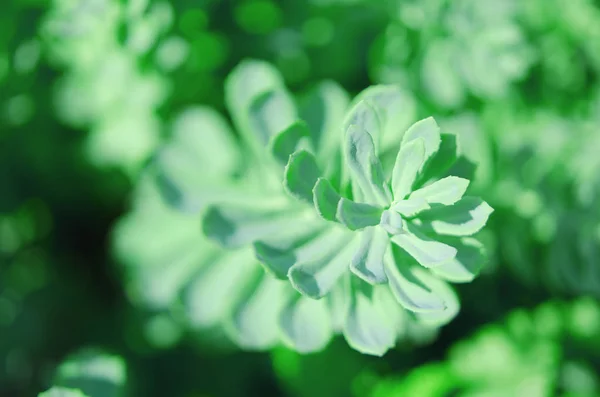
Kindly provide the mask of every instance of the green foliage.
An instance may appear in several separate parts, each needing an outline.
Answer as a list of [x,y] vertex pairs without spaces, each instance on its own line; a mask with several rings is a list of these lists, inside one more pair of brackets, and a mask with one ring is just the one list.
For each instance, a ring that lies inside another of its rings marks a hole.
[[456,344],[451,348],[447,359],[443,362],[424,365],[413,370],[402,379],[385,379],[375,382],[371,396],[402,395],[418,395],[427,397],[451,395],[464,396],[548,396],[552,395],[571,396],[594,396],[600,394],[600,380],[590,367],[600,347],[596,336],[600,330],[600,307],[596,301],[584,298],[570,303],[550,301],[532,311],[516,310],[508,316],[503,324],[485,326],[473,336]]
[[127,376],[125,363],[121,357],[107,354],[98,350],[88,348],[71,355],[59,365],[54,376],[54,387],[38,395],[42,397],[75,397],[79,396],[98,397],[119,397],[127,395],[125,389]]
[[[58,0],[52,2],[53,10],[46,15],[41,31],[49,52],[50,61],[68,71],[58,83],[55,100],[57,111],[65,122],[79,128],[88,128],[92,130],[86,141],[85,150],[92,163],[101,166],[121,167],[134,175],[158,144],[160,137],[160,122],[156,113],[168,92],[168,82],[157,70],[143,71],[141,67],[142,58],[151,50],[154,43],[166,30],[172,22],[172,9],[167,3],[158,3],[148,6],[147,2],[132,2],[128,5],[106,0],[77,2]],[[127,35],[124,42],[120,42],[118,35],[123,28]]]
[[[91,0],[10,0],[0,6],[0,395],[97,395],[96,386],[120,395],[207,397],[268,396],[527,396],[588,397],[600,395],[597,334],[600,291],[600,155],[600,88],[600,5],[597,0],[386,0],[237,1]],[[128,361],[100,352],[68,356],[87,345],[104,346]],[[64,364],[51,380],[51,372],[61,360]]]
[[60,387],[53,387],[46,391],[39,394],[38,397],[88,397],[77,389],[71,389]]

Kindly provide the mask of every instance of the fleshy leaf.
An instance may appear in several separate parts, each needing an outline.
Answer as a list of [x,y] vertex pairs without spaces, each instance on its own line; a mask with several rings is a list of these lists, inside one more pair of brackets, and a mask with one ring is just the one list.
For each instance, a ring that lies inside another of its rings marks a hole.
[[333,81],[325,81],[320,83],[313,89],[301,100],[300,107],[301,118],[307,122],[315,147],[317,158],[324,163],[331,160],[331,155],[340,148],[342,135],[340,127],[349,104],[349,97],[347,93],[340,85]]
[[418,174],[425,161],[425,141],[421,138],[417,138],[403,145],[397,155],[392,175],[392,191],[395,202],[404,199],[411,191]]
[[486,223],[493,210],[487,203],[479,198],[473,197],[464,197],[453,205],[434,208],[428,211],[421,213],[419,217],[423,222],[423,227],[432,230],[441,235],[466,236],[473,235],[482,229]]
[[405,252],[401,250],[395,249],[393,253],[386,255],[385,262],[385,269],[389,282],[389,286],[394,296],[403,307],[414,312],[437,311],[441,311],[445,310],[445,303],[430,286],[433,277],[427,269],[421,267]]
[[403,200],[393,203],[390,209],[397,212],[401,214],[405,217],[409,218],[421,213],[423,211],[427,210],[431,208],[427,202],[424,198],[411,198],[413,199]]
[[459,241],[455,241],[451,244],[458,249],[456,257],[438,267],[432,269],[433,273],[442,278],[451,282],[458,283],[470,282],[476,277],[486,260],[485,250],[483,245],[478,240],[471,238],[463,238]]
[[303,150],[291,154],[284,172],[284,186],[287,192],[299,199],[312,204],[313,200],[313,190],[321,173],[315,159],[313,154]]
[[337,332],[342,332],[348,309],[351,284],[351,277],[353,277],[349,272],[345,272],[339,279],[336,284],[327,295],[324,299],[326,302],[330,312],[333,329]]
[[212,109],[205,107],[198,106],[189,108],[178,114],[172,125],[172,137],[168,146],[177,148],[179,155],[189,155],[187,166],[195,170],[209,167],[212,175],[225,176],[232,175],[239,167],[240,151],[230,127],[223,116]]
[[322,227],[311,227],[306,230],[300,231],[296,234],[296,239],[291,239],[284,237],[275,239],[270,237],[269,241],[263,241],[255,243],[255,252],[257,257],[267,270],[276,277],[282,279],[286,279],[289,270],[295,263],[309,261],[320,256],[328,252],[333,253],[343,231],[338,228],[326,228],[323,232]]
[[430,204],[435,204],[452,205],[462,198],[469,184],[469,180],[453,176],[448,176],[422,188],[413,192],[409,197],[410,199],[423,198]]
[[411,226],[406,232],[393,236],[391,240],[415,259],[418,263],[427,268],[438,266],[450,260],[456,256],[457,252],[456,248],[450,246],[438,241],[433,240],[419,231],[415,226]]
[[281,312],[279,322],[284,342],[300,353],[308,353],[320,351],[326,346],[331,339],[333,332],[330,315],[327,305],[325,300],[315,300],[295,293]]
[[371,137],[373,142],[377,142],[380,135],[381,125],[377,110],[371,102],[367,100],[361,100],[353,106],[347,114],[342,127],[343,131],[347,131],[352,126],[356,126],[367,132]]
[[269,144],[270,151],[280,164],[284,165],[288,164],[289,156],[298,150],[308,147],[308,141],[310,137],[310,133],[306,124],[302,121],[297,121],[273,137]]
[[246,60],[237,65],[227,77],[225,83],[225,100],[230,113],[238,130],[247,142],[255,142],[257,136],[251,125],[249,113],[251,104],[257,97],[266,92],[274,91],[284,89],[283,79],[275,67],[266,62],[257,60]]
[[[231,195],[235,188],[231,184],[230,179],[239,168],[241,158],[238,145],[227,123],[221,115],[211,109],[202,107],[194,107],[179,114],[173,124],[173,136],[169,143],[155,155],[154,162],[157,166],[157,180],[161,188],[161,192],[168,202],[186,211],[195,212],[200,210],[206,205],[226,198]],[[198,172],[199,169],[211,169],[210,173]]]
[[361,234],[360,246],[353,259],[350,266],[351,271],[365,281],[371,284],[379,284],[387,281],[384,269],[383,259],[386,251],[389,245],[389,239],[386,232],[382,228],[376,227],[367,227]]
[[460,308],[460,303],[456,294],[451,286],[444,281],[436,277],[432,277],[429,282],[429,286],[444,302],[446,309],[442,311],[420,312],[415,312],[415,316],[420,323],[428,327],[439,327],[444,325],[451,321],[458,313]]
[[311,260],[304,262],[299,262],[290,268],[288,276],[293,286],[303,294],[312,298],[318,299],[326,295],[336,283],[339,278],[349,266],[356,249],[351,238],[347,234],[343,234],[339,240],[334,244],[330,245],[329,251]]
[[257,266],[254,276],[250,278],[237,297],[237,303],[233,309],[230,317],[226,324],[226,332],[243,348],[262,350],[273,346],[278,342],[279,336],[278,325],[280,312],[285,294],[286,284],[267,275],[261,268]]
[[386,288],[382,286],[372,286],[365,282],[357,278],[353,278],[353,282],[347,317],[344,326],[343,334],[349,345],[360,352],[366,354],[381,356],[395,344],[397,332],[395,323],[388,313],[381,300],[377,299],[375,292],[376,288]]
[[383,170],[376,153],[372,137],[364,128],[356,125],[351,125],[347,130],[344,148],[345,157],[353,179],[359,186],[365,198],[368,203],[386,206],[391,200],[391,194],[384,180]]
[[333,221],[337,220],[336,216],[337,212],[338,204],[341,198],[327,179],[319,178],[313,189],[313,201],[318,214],[325,220]]
[[261,268],[249,249],[243,249],[223,254],[215,260],[210,262],[205,268],[201,269],[186,289],[184,296],[189,319],[194,326],[204,328],[217,325],[234,305],[236,297],[232,292],[238,290],[245,279]]
[[449,175],[448,172],[457,161],[457,147],[456,136],[451,134],[441,134],[441,143],[439,149],[435,155],[430,159],[422,173],[418,178],[417,184],[421,185],[431,180],[440,178],[441,177]]
[[203,219],[202,227],[205,235],[218,243],[222,246],[230,248],[237,247],[256,241],[259,241],[299,222],[303,222],[306,218],[306,214],[299,212],[297,208],[289,208],[277,209],[242,207],[234,206],[236,207],[213,207],[208,209]]
[[404,229],[404,225],[405,223],[400,214],[392,210],[384,210],[381,216],[380,222],[380,226],[386,231],[392,235],[403,233]]
[[435,120],[431,117],[419,121],[412,125],[406,132],[402,140],[402,146],[406,145],[410,142],[417,139],[423,139],[425,152],[424,161],[426,161],[437,152],[440,147],[441,142],[440,129]]
[[338,204],[336,215],[337,219],[349,229],[352,230],[358,230],[369,226],[373,226],[379,224],[383,210],[382,208],[376,207],[369,204],[359,203],[343,198],[341,198]]
[[270,140],[282,131],[289,128],[292,124],[296,122],[298,116],[292,99],[286,91],[281,90],[269,91],[259,95],[250,103],[249,114],[249,120],[253,137],[253,141],[249,143],[254,145],[259,148],[267,146]]
[[408,127],[414,120],[416,109],[416,103],[410,94],[395,85],[376,85],[367,88],[358,94],[353,103],[358,103],[362,101],[368,102],[376,111],[380,125],[381,132],[377,138],[373,135],[376,145],[383,150],[393,150],[395,156],[400,145],[402,137]]

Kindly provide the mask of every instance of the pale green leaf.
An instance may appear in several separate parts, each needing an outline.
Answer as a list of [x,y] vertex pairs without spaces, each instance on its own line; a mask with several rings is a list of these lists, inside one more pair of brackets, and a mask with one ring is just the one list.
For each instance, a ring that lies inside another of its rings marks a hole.
[[358,230],[369,226],[373,226],[379,224],[383,210],[382,208],[377,207],[367,204],[359,203],[343,198],[342,197],[338,203],[336,215],[337,219],[350,230]]
[[408,129],[403,137],[401,147],[416,139],[423,139],[425,152],[423,164],[430,159],[439,149],[441,142],[440,129],[435,120],[431,117],[419,121],[414,124]]
[[403,200],[393,203],[390,209],[402,215],[407,218],[410,218],[422,212],[431,208],[427,202],[424,198],[411,198],[413,199]]
[[458,251],[455,258],[437,267],[432,269],[432,272],[439,277],[454,283],[459,283],[470,282],[475,278],[486,261],[486,255],[484,247],[479,241],[472,238],[463,238],[458,241],[454,241],[453,245]]
[[342,274],[344,274],[350,265],[356,249],[353,243],[352,237],[347,234],[343,234],[340,239],[330,246],[329,250],[311,260],[294,264],[289,271],[288,276],[293,286],[303,294],[312,298],[318,299],[326,295],[334,286]]
[[452,205],[462,198],[469,184],[469,180],[453,176],[449,176],[444,178],[413,192],[409,197],[411,199],[423,198],[430,204]]
[[281,311],[288,286],[284,282],[275,279],[266,274],[261,267],[257,267],[254,272],[254,276],[247,277],[246,284],[236,295],[237,301],[225,326],[228,335],[240,346],[246,349],[261,350],[270,348],[277,344],[279,339],[279,315]]
[[331,161],[331,157],[334,152],[339,151],[343,135],[340,127],[349,104],[349,98],[348,94],[340,85],[333,81],[325,81],[320,83],[300,100],[300,110],[301,118],[307,122],[315,147],[317,157],[324,165]]
[[236,294],[232,291],[238,291],[247,279],[261,269],[253,255],[251,250],[245,248],[240,250],[224,252],[206,265],[202,267],[192,279],[186,289],[183,297],[188,317],[193,327],[204,328],[211,327],[220,323],[230,311],[236,301]]
[[[323,225],[314,225],[306,222],[289,230],[297,232],[290,236],[285,236],[290,232],[284,231],[264,241],[256,242],[254,246],[256,256],[266,269],[276,277],[282,279],[287,278],[288,271],[295,263],[309,261],[322,255],[325,253],[334,251],[336,243],[345,232],[339,228],[327,228],[323,231]],[[305,223],[309,225],[309,227],[305,227]]]
[[313,201],[318,214],[325,220],[333,221],[337,220],[336,216],[337,212],[338,204],[341,198],[327,179],[319,178],[313,189]]
[[205,235],[225,247],[232,248],[237,247],[260,240],[273,235],[286,228],[290,227],[307,219],[307,214],[299,211],[298,207],[270,208],[254,208],[246,206],[222,206],[209,208],[205,214],[202,224],[202,229]]
[[283,79],[275,67],[266,62],[258,60],[244,60],[238,64],[228,76],[225,81],[225,101],[228,109],[233,119],[238,131],[248,139],[251,133],[249,125],[248,113],[252,102],[256,97],[265,92],[283,89],[284,85]]
[[351,284],[351,278],[353,277],[350,272],[345,272],[338,280],[336,284],[326,296],[325,300],[329,309],[333,328],[335,332],[341,332],[343,328],[348,310]]
[[381,125],[377,110],[371,102],[367,100],[362,100],[354,105],[347,114],[342,127],[342,131],[347,131],[351,126],[356,126],[365,131],[370,135],[373,142],[378,142],[381,132]]
[[295,123],[298,117],[294,103],[290,95],[284,90],[270,91],[258,95],[250,104],[249,111],[249,130],[253,134],[249,143],[262,154],[262,148],[266,147],[272,138]]
[[450,246],[438,241],[432,239],[421,232],[414,226],[410,226],[405,233],[395,235],[391,238],[392,242],[404,250],[420,264],[427,268],[438,266],[450,260],[456,256],[457,252],[456,248]]
[[445,303],[431,286],[431,280],[435,278],[428,270],[421,267],[405,251],[395,249],[394,252],[386,255],[385,262],[385,271],[389,281],[388,284],[394,296],[403,307],[413,312],[440,311],[445,310]]
[[376,85],[367,88],[358,94],[353,103],[358,103],[362,101],[368,102],[376,111],[380,125],[381,132],[377,138],[373,135],[375,143],[380,150],[380,156],[383,151],[393,150],[395,156],[400,145],[402,137],[406,130],[415,119],[416,109],[416,103],[411,94],[395,85]]
[[389,316],[384,306],[376,297],[375,288],[386,288],[382,286],[372,286],[358,278],[354,278],[351,293],[347,317],[344,326],[343,333],[346,340],[351,347],[362,353],[378,356],[382,356],[388,350],[394,346],[397,334],[396,325],[393,318]]
[[388,210],[383,211],[380,221],[380,226],[386,231],[392,235],[403,233],[404,227],[405,222],[400,214],[394,211],[388,209]]
[[415,312],[415,316],[420,323],[428,327],[439,327],[448,323],[456,317],[460,309],[460,303],[456,294],[452,287],[440,278],[434,277],[429,281],[429,285],[444,302],[446,309],[442,311],[420,312]]
[[283,184],[287,192],[298,199],[313,204],[313,190],[321,173],[313,154],[303,150],[291,154],[289,161],[285,167]]
[[421,137],[410,141],[403,145],[398,153],[392,174],[392,192],[394,200],[398,201],[403,199],[411,193],[413,185],[417,177],[418,173],[422,167],[425,161],[425,141]]
[[358,185],[368,203],[384,206],[388,205],[391,200],[391,193],[384,179],[382,166],[377,156],[371,135],[362,127],[355,125],[351,125],[346,132],[344,147],[344,151],[346,162],[351,172],[352,181]]
[[452,205],[443,207],[437,207],[425,212],[421,213],[419,217],[423,222],[423,227],[432,230],[436,233],[442,235],[465,236],[473,235],[482,229],[486,223],[493,210],[487,203],[479,198],[473,197],[464,197]]
[[279,325],[282,332],[282,338],[284,342],[292,348],[300,353],[311,353],[320,351],[326,347],[333,335],[333,331],[331,321],[331,317],[325,300],[316,300],[294,293],[281,312],[279,320]]
[[451,134],[441,134],[441,143],[439,149],[427,163],[422,173],[418,177],[416,185],[419,186],[431,181],[450,175],[463,176],[456,174],[449,174],[449,172],[456,163],[457,161],[457,147],[456,136]]
[[386,251],[390,243],[387,233],[381,228],[377,227],[367,227],[361,234],[359,248],[351,262],[350,268],[352,272],[370,284],[379,284],[387,281],[384,269],[383,259]]
[[291,154],[301,149],[310,149],[309,145],[310,133],[306,124],[302,121],[297,121],[276,135],[274,135],[269,143],[269,150],[279,163],[283,165],[287,164]]
[[187,156],[187,165],[194,170],[209,168],[214,176],[229,176],[238,170],[240,163],[240,152],[239,147],[229,126],[224,117],[212,109],[206,107],[196,106],[186,109],[178,114],[172,124],[172,136],[168,145],[176,149],[180,156]]

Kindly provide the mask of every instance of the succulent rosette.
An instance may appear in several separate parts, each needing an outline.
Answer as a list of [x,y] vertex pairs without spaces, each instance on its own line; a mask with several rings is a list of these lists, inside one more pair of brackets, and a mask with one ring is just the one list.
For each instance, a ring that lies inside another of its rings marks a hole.
[[[403,134],[402,106],[410,103],[407,94],[394,87],[373,87],[363,92],[351,108],[345,92],[332,82],[323,83],[297,101],[287,91],[278,73],[268,64],[257,61],[244,61],[227,78],[226,97],[232,119],[241,139],[241,168],[234,178],[225,181],[215,173],[212,163],[222,160],[221,154],[198,134],[200,153],[191,151],[192,144],[177,144],[167,147],[157,156],[162,190],[171,203],[192,214],[208,206],[202,217],[203,233],[229,251],[252,246],[258,260],[272,277],[265,280],[285,279],[301,294],[289,294],[287,299],[264,298],[261,313],[281,302],[289,314],[288,336],[321,335],[320,342],[310,341],[308,350],[323,347],[325,336],[340,330],[353,348],[366,353],[380,355],[387,351],[406,330],[408,321],[433,329],[451,320],[458,312],[459,302],[448,282],[472,281],[485,259],[482,245],[470,237],[485,225],[491,209],[483,200],[463,196],[468,186],[468,180],[450,174],[465,171],[465,161],[457,161],[455,136],[441,134],[432,118],[416,124]],[[247,300],[259,299],[262,287],[249,292]],[[204,155],[204,169],[193,161]],[[392,164],[391,170],[385,169],[381,163]]]

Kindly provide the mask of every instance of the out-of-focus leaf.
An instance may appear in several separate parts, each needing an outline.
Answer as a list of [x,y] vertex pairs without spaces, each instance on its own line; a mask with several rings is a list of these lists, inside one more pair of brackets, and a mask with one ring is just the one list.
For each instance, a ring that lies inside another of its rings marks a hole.
[[284,337],[284,341],[300,353],[316,352],[321,350],[327,345],[331,338],[333,332],[329,310],[324,300],[316,300],[297,294],[295,294],[286,305],[282,311],[280,319],[280,326]]
[[278,342],[279,334],[278,324],[280,311],[283,306],[286,286],[282,281],[274,279],[265,273],[260,267],[256,267],[252,276],[247,278],[246,282],[237,295],[237,303],[232,309],[229,319],[225,325],[225,329],[234,341],[244,348],[255,350],[261,350],[272,347]]
[[390,288],[394,296],[402,306],[409,310],[417,312],[442,311],[446,308],[443,299],[437,295],[436,291],[432,288],[431,281],[434,277],[430,274],[428,270],[422,268],[416,264],[412,258],[405,253],[401,252],[396,252],[387,256],[385,262],[385,271],[389,281]]
[[308,146],[308,138],[310,133],[306,124],[306,123],[299,121],[289,126],[289,127],[273,137],[269,144],[270,151],[280,164],[284,165],[288,164],[289,156],[298,150]]
[[343,234],[339,240],[326,251],[308,261],[297,263],[289,269],[288,276],[293,286],[299,291],[305,295],[312,298],[318,299],[326,295],[334,286],[342,274],[348,269],[356,249],[354,245],[347,235]]
[[396,336],[396,328],[392,318],[389,316],[384,307],[381,300],[377,299],[376,289],[384,287],[376,286],[372,286],[363,281],[359,280],[354,282],[351,291],[348,315],[344,327],[344,335],[349,345],[360,352],[378,356],[382,356],[390,348],[395,344]]

